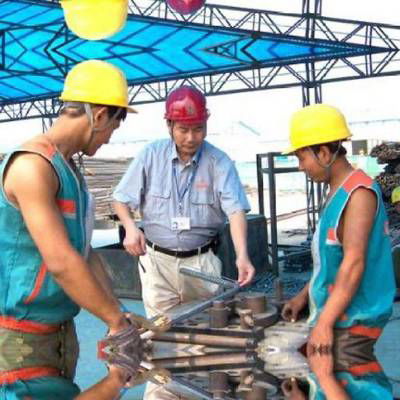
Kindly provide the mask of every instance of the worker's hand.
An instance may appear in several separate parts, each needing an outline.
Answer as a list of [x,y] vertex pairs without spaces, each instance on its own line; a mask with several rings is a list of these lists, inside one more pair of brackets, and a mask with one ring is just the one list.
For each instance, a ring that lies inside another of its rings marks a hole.
[[146,252],[146,248],[145,237],[143,231],[136,227],[130,227],[126,229],[126,235],[123,244],[126,251],[130,254],[134,256],[143,256]]
[[332,351],[333,341],[334,339],[333,328],[325,323],[320,323],[318,322],[312,330],[308,340],[307,347],[307,355],[311,356],[315,353],[328,354]]
[[124,314],[125,313],[120,312],[115,318],[109,325],[109,330],[108,335],[114,335],[129,327],[130,323],[129,322]]
[[298,386],[297,381],[293,376],[292,378],[284,380],[281,385],[281,389],[285,397],[285,399],[294,400],[306,400],[306,395],[302,392]]
[[111,364],[109,365],[108,366],[108,374],[109,378],[113,380],[120,388],[129,387],[131,387],[131,382],[132,378],[126,369],[123,368],[116,365]]
[[236,260],[236,264],[238,271],[238,282],[240,286],[244,286],[250,283],[252,280],[255,274],[255,269],[248,257],[247,256],[245,257],[238,257]]
[[299,294],[288,301],[284,306],[282,310],[281,315],[284,320],[292,322],[296,322],[298,318],[300,312],[304,309],[307,304],[307,300],[308,298],[306,293],[300,292]]

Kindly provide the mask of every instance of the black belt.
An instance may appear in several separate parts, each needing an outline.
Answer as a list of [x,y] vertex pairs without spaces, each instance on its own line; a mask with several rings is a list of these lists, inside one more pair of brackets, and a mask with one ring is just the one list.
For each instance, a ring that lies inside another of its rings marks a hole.
[[181,251],[168,249],[157,245],[150,241],[151,240],[146,239],[146,244],[153,248],[154,250],[162,253],[168,255],[173,256],[179,258],[186,258],[194,256],[200,254],[206,253],[209,249],[213,247],[214,243],[213,241],[212,241],[201,247],[196,249],[185,251]]

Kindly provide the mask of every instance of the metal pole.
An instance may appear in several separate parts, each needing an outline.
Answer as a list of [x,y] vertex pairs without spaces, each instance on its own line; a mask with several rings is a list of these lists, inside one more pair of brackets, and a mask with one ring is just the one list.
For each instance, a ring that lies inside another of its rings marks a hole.
[[259,209],[259,214],[264,215],[265,215],[264,202],[264,183],[263,179],[262,162],[262,157],[261,153],[256,155],[257,175],[258,199]]
[[204,345],[221,347],[238,348],[246,348],[254,346],[254,338],[233,337],[224,335],[214,335],[194,333],[174,332],[163,332],[154,336],[152,340],[159,341],[178,343],[189,343],[195,345]]
[[241,288],[238,284],[236,287],[227,290],[221,294],[213,297],[199,304],[195,305],[190,309],[182,313],[175,317],[171,317],[171,324],[174,325],[181,322],[186,319],[202,311],[211,306],[213,302],[225,299],[233,296],[241,290]]
[[246,364],[255,362],[255,353],[240,352],[240,353],[226,352],[222,354],[213,354],[202,356],[194,356],[160,359],[151,360],[156,368],[185,368],[210,366],[214,367],[224,365]]
[[270,216],[271,220],[270,224],[271,228],[271,238],[272,272],[277,276],[279,276],[278,259],[278,242],[277,223],[276,200],[276,187],[274,165],[274,153],[267,153],[268,167],[269,194],[270,208]]

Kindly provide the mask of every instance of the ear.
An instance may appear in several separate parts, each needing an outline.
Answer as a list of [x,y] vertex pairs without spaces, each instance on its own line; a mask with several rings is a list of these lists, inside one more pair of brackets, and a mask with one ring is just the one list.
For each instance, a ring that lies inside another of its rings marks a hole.
[[171,137],[173,140],[173,122],[170,120],[168,120],[166,121],[168,130]]
[[325,162],[327,163],[331,161],[332,157],[332,154],[330,150],[327,145],[322,144],[320,147],[318,154],[318,159],[319,157],[320,161]]
[[94,124],[96,125],[103,126],[108,120],[108,108],[104,106],[100,106],[93,109],[93,114]]

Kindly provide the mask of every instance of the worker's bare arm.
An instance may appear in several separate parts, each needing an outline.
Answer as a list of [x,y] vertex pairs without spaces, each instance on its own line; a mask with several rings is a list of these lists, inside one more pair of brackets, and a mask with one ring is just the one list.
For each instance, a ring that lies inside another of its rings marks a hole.
[[4,181],[5,192],[9,200],[19,208],[29,231],[49,271],[64,290],[75,302],[100,318],[110,327],[111,331],[118,331],[126,323],[115,298],[104,292],[88,267],[84,259],[73,247],[68,237],[61,214],[56,203],[56,193],[58,189],[58,180],[52,166],[45,159],[38,155],[25,153],[15,156],[8,168]]

